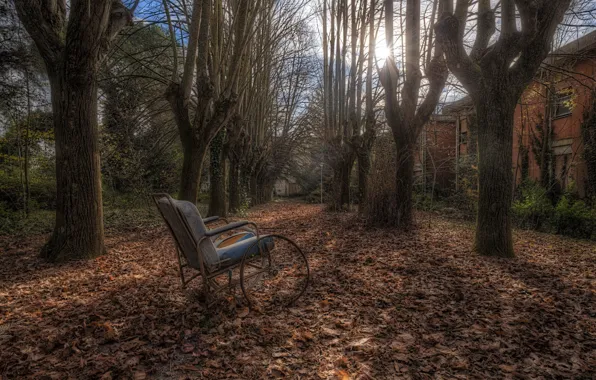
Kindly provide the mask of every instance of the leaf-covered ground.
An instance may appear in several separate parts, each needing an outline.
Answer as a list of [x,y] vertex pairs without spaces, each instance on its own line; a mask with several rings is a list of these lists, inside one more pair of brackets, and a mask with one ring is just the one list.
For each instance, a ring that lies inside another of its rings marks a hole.
[[521,230],[515,234],[516,259],[480,258],[469,249],[474,230],[470,226],[419,214],[419,230],[406,234],[384,229],[365,229],[354,214],[323,213],[319,206],[294,203],[274,203],[254,209],[249,216],[267,231],[286,234],[297,241],[309,256],[313,284],[294,308],[272,315],[260,315],[224,299],[212,310],[206,311],[200,303],[180,290],[173,244],[164,227],[107,233],[109,254],[91,261],[49,265],[36,257],[45,236],[20,241],[0,237],[0,378],[26,378],[228,378],[257,379],[277,377],[311,379],[324,378],[568,378],[587,379],[596,378],[596,244]]

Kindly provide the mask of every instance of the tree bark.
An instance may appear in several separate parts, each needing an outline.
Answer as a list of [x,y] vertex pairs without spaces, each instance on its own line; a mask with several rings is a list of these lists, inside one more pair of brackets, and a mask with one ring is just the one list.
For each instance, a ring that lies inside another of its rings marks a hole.
[[364,213],[365,209],[366,200],[368,196],[368,177],[370,170],[371,165],[370,152],[366,150],[362,149],[360,150],[364,150],[357,155],[358,169],[358,210],[360,214]]
[[183,152],[183,164],[181,178],[180,190],[178,196],[179,199],[196,203],[199,191],[199,187],[201,178],[202,164],[206,154],[208,146],[205,144],[198,142],[193,142],[194,136],[192,139],[182,140]]
[[66,2],[43,2],[28,0],[16,0],[15,4],[20,19],[35,43],[44,61],[50,81],[56,152],[57,205],[54,232],[40,254],[49,261],[61,261],[77,258],[89,258],[105,253],[100,166],[98,143],[97,107],[97,74],[101,60],[107,52],[111,41],[124,26],[132,22],[132,13],[118,1],[102,0],[91,2],[76,0],[71,1],[68,16]]
[[[387,58],[379,77],[381,83],[385,91],[385,113],[388,124],[392,131],[397,150],[396,175],[396,203],[395,217],[388,213],[395,227],[404,228],[409,228],[413,222],[412,195],[414,176],[414,150],[423,127],[428,122],[438,102],[448,74],[441,49],[437,47],[434,52],[434,56],[427,64],[426,73],[429,83],[428,91],[423,101],[419,104],[419,97],[422,75],[420,68],[420,0],[408,0],[406,6],[406,77],[401,89],[401,104],[396,97],[399,87],[399,72],[392,55]],[[393,0],[385,0],[385,22],[387,47],[391,52],[393,48]],[[432,44],[427,44],[426,49],[432,49]]]
[[[514,256],[510,218],[510,208],[513,189],[512,158],[513,126],[513,115],[517,101],[526,87],[532,80],[541,63],[546,57],[556,28],[572,0],[533,2],[506,0],[500,2],[501,13],[500,36],[493,44],[489,45],[496,28],[495,13],[489,0],[477,0],[476,38],[470,53],[466,51],[463,40],[467,22],[469,2],[460,0],[453,13],[451,1],[443,1],[443,15],[435,27],[439,45],[445,53],[450,70],[468,91],[475,105],[478,120],[479,176],[479,199],[475,248],[481,255]],[[519,15],[520,30],[516,21],[516,8]]]
[[[375,137],[375,126],[376,122],[375,118],[372,88],[372,74],[375,51],[375,25],[374,21],[375,11],[375,0],[371,0],[369,12],[369,34],[368,59],[366,77],[366,98],[365,131],[362,137],[362,140],[358,150],[359,184],[359,213],[364,214],[366,210],[369,183],[368,178],[371,166],[371,153]],[[364,19],[362,23],[364,29]]]
[[[196,203],[198,194],[202,164],[206,152],[212,139],[226,126],[234,114],[239,97],[244,90],[239,84],[239,78],[243,69],[245,50],[253,36],[252,32],[261,2],[253,3],[247,0],[239,1],[230,14],[230,23],[222,23],[222,1],[215,1],[215,8],[212,0],[194,0],[192,14],[188,31],[188,41],[183,73],[180,83],[173,82],[167,91],[166,95],[175,117],[184,149],[184,161],[179,198]],[[224,26],[229,27],[229,37],[225,46],[220,46],[224,32]],[[228,61],[221,67],[221,56],[218,52],[229,51]],[[197,89],[196,106],[192,105],[191,98],[193,86]],[[178,54],[174,43],[173,54]]]
[[239,161],[231,157],[230,156],[229,162],[230,164],[228,176],[228,180],[229,208],[230,213],[237,213],[240,207],[240,189],[239,166]]
[[82,70],[77,71],[67,66],[64,70],[57,70],[49,74],[51,88],[56,154],[57,205],[55,227],[53,234],[42,250],[41,256],[53,262],[77,258],[90,258],[105,253],[100,166],[98,143],[97,108],[97,85],[95,73]]
[[259,190],[258,192],[259,187],[256,173],[252,172],[254,173],[251,173],[249,179],[249,183],[250,205],[251,207],[259,204]]
[[414,144],[409,143],[405,136],[395,137],[397,152],[396,175],[396,187],[395,191],[396,207],[396,220],[393,222],[396,227],[407,229],[413,224],[413,204],[412,199],[414,175]]
[[584,145],[584,151],[583,156],[586,163],[587,173],[587,188],[586,194],[589,199],[593,199],[596,195],[596,89],[591,91],[591,99],[587,106],[584,109],[583,120],[581,124],[581,129],[582,141]]
[[212,141],[210,148],[210,199],[208,216],[215,216],[215,215],[223,217],[227,216],[226,204],[225,173],[225,156],[223,150],[224,131],[222,129]]
[[340,165],[341,186],[340,203],[340,208],[344,209],[349,211],[351,198],[350,195],[350,189],[351,175],[352,169],[354,162],[354,156],[351,151],[351,147],[346,146],[345,149],[349,151],[344,152],[344,158]]
[[512,170],[513,120],[516,103],[514,99],[509,99],[503,96],[501,91],[497,90],[484,91],[485,97],[475,101],[478,124],[484,127],[478,129],[479,158],[478,162],[479,194],[477,224],[475,243],[475,249],[479,254],[506,257],[514,257],[510,217],[510,213],[512,198],[513,175]]

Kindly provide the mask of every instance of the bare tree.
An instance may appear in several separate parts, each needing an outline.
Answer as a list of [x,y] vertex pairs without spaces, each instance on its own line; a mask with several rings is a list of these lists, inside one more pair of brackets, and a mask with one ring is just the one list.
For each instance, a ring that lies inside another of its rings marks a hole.
[[[490,0],[478,0],[476,6],[476,16],[469,22],[475,26],[476,37],[472,47],[468,52],[464,44],[465,31],[471,7],[469,0],[457,0],[455,10],[451,1],[446,1],[443,15],[435,27],[438,40],[445,53],[449,68],[467,90],[475,106],[478,125],[479,171],[479,196],[475,248],[481,255],[514,256],[511,230],[510,211],[513,181],[512,171],[513,118],[518,99],[526,87],[530,83],[549,51],[554,33],[570,4],[571,0],[543,0],[539,1],[519,0],[503,0],[499,2],[500,16],[500,35],[495,41],[492,37],[496,30],[496,9],[491,8]],[[521,26],[518,30],[518,19]]]
[[227,138],[227,150],[230,164],[228,182],[229,186],[230,210],[237,211],[250,200],[250,206],[270,200],[275,179],[286,172],[293,158],[293,153],[300,142],[303,130],[303,108],[305,97],[311,87],[310,78],[313,72],[309,31],[309,15],[303,11],[306,1],[282,0],[264,4],[261,14],[258,18],[256,37],[247,51],[247,62],[242,73],[245,90],[239,102],[236,113],[226,130]]
[[[353,143],[356,149],[358,164],[359,212],[362,213],[365,211],[366,200],[368,195],[368,180],[371,164],[371,153],[375,136],[375,125],[376,121],[375,117],[373,97],[373,66],[375,54],[375,23],[374,23],[376,4],[375,0],[371,0],[369,10],[368,20],[369,26],[368,39],[368,52],[366,72],[366,76],[365,127],[363,135],[357,133]],[[365,2],[362,21],[361,50],[364,46],[364,38],[366,6],[366,0]],[[363,65],[364,56],[361,52],[361,60]],[[357,99],[362,99],[359,95]],[[359,111],[362,108],[358,107]]]
[[50,83],[56,148],[57,206],[54,232],[42,252],[42,256],[52,261],[98,256],[105,251],[97,120],[97,77],[101,60],[105,56],[111,41],[124,26],[132,22],[132,12],[119,1],[107,0],[88,1],[84,0],[72,0],[67,13],[67,0],[14,0],[19,18],[36,45],[45,63]]
[[[211,141],[232,117],[240,95],[239,78],[242,67],[242,57],[248,43],[252,38],[255,19],[262,1],[237,0],[229,3],[230,9],[224,9],[222,0],[194,0],[188,33],[188,41],[182,76],[179,82],[175,74],[166,96],[171,105],[179,131],[184,154],[179,198],[196,202],[203,161]],[[193,83],[196,89],[196,103],[192,96]]]
[[[362,116],[362,98],[364,83],[368,83],[366,97],[372,99],[372,74],[375,36],[374,21],[376,8],[375,1],[359,0],[333,0],[329,2],[324,0],[322,4],[323,46],[324,51],[323,62],[323,101],[325,105],[323,112],[325,159],[334,170],[334,196],[330,199],[334,208],[341,209],[351,203],[350,183],[352,170],[356,159],[359,163],[359,187],[358,196],[361,210],[366,193],[366,187],[370,162],[370,152],[374,135],[373,129],[375,125],[372,101],[366,103],[366,117],[368,121],[364,122]],[[362,78],[366,66],[367,73],[366,81]],[[366,41],[368,24],[370,38]],[[368,49],[368,61],[364,58]],[[349,62],[347,58],[348,50],[350,54]],[[363,124],[367,125],[363,133]]]
[[[436,108],[446,81],[448,73],[441,48],[436,47],[432,56],[432,33],[427,33],[427,40],[425,44],[426,52],[421,52],[421,5],[420,0],[407,0],[405,19],[405,79],[401,88],[401,103],[398,99],[399,83],[399,72],[393,56],[394,45],[393,40],[394,33],[393,22],[393,0],[385,0],[385,28],[387,47],[390,52],[379,78],[385,91],[385,113],[388,124],[391,128],[397,151],[396,174],[396,210],[390,224],[400,227],[409,227],[413,221],[412,206],[412,197],[414,177],[414,152],[420,132]],[[428,83],[428,90],[425,96],[419,104],[419,95],[423,78],[420,68],[422,59],[426,59],[426,79]],[[435,0],[433,8],[437,6],[437,0]]]

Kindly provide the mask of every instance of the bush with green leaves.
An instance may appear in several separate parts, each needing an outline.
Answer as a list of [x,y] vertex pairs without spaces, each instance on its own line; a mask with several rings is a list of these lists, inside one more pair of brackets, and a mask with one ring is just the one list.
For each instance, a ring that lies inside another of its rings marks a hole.
[[553,224],[556,229],[557,233],[580,238],[593,238],[596,227],[596,210],[590,207],[583,201],[579,200],[575,200],[567,194],[561,197],[554,210]]
[[513,219],[516,224],[523,228],[530,228],[539,230],[546,226],[551,218],[554,210],[551,202],[545,189],[537,183],[529,180],[522,185],[517,199],[513,202],[512,207]]
[[306,202],[309,203],[314,204],[321,203],[321,190],[320,188],[316,188],[308,194],[305,198]]

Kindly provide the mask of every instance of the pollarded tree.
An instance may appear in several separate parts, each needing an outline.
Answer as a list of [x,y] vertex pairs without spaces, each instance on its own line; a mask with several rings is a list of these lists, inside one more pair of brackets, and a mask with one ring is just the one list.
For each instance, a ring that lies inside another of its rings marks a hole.
[[477,17],[473,17],[476,36],[474,44],[469,52],[465,49],[464,38],[471,3],[467,0],[458,0],[453,11],[453,2],[449,0],[440,21],[435,26],[438,40],[445,53],[449,68],[467,90],[475,106],[478,126],[479,172],[479,196],[475,248],[481,255],[514,256],[510,217],[513,180],[512,169],[513,119],[517,101],[536,73],[549,51],[554,33],[570,4],[571,0],[500,0],[498,7],[500,11],[500,35],[491,45],[492,37],[496,30],[495,9],[491,8],[491,0],[479,0],[476,5]]
[[236,115],[226,129],[227,151],[230,164],[229,176],[230,210],[238,211],[240,205],[248,200],[241,197],[242,193],[249,196],[251,206],[270,200],[275,179],[285,172],[291,162],[304,130],[301,116],[303,112],[302,106],[311,87],[313,67],[312,48],[308,13],[304,11],[307,0],[283,0],[267,2],[261,9],[262,14],[257,20],[256,36],[249,46],[246,58],[247,62],[241,75],[241,86],[245,89],[239,101]]
[[[197,201],[199,183],[204,159],[212,140],[231,120],[243,89],[240,85],[240,74],[244,64],[243,60],[248,44],[254,36],[254,28],[259,10],[263,4],[263,0],[252,1],[240,0],[227,2],[220,0],[193,0],[192,12],[188,21],[188,35],[182,77],[178,78],[175,64],[171,84],[166,92],[166,96],[171,106],[180,135],[184,155],[179,198],[193,202]],[[170,35],[173,39],[174,57],[178,54],[172,20],[168,17]],[[166,10],[179,8],[174,3],[171,8],[168,0],[163,1]],[[196,88],[196,98],[192,93]]]
[[[323,78],[323,126],[324,156],[334,173],[334,197],[330,198],[332,207],[336,209],[346,208],[351,202],[350,182],[354,163],[358,159],[358,188],[359,208],[362,212],[367,192],[367,185],[370,162],[370,153],[375,134],[375,121],[373,109],[372,78],[376,34],[374,20],[377,9],[375,0],[360,0],[323,0],[320,6],[322,11]],[[366,105],[364,120],[362,116],[363,106],[363,90],[366,82]]]
[[[385,113],[388,124],[391,128],[397,151],[396,174],[396,205],[395,216],[390,222],[397,227],[408,228],[413,220],[412,207],[412,197],[414,178],[414,163],[416,144],[423,127],[430,118],[438,103],[447,78],[448,73],[441,49],[437,46],[432,56],[432,33],[427,33],[424,48],[421,55],[421,0],[407,0],[405,19],[405,79],[401,88],[401,101],[398,100],[399,82],[399,72],[393,57],[393,0],[385,0],[385,29],[387,46],[390,52],[379,78],[385,91]],[[425,62],[428,90],[423,100],[419,103],[422,82],[423,78],[420,68],[421,62]],[[434,10],[431,15],[431,25],[439,2],[434,0],[433,5]]]
[[42,252],[42,256],[52,261],[98,256],[105,251],[97,118],[97,80],[100,63],[108,50],[111,41],[123,27],[132,22],[132,11],[116,0],[71,0],[67,9],[67,0],[14,0],[19,18],[36,45],[45,64],[50,84],[56,149],[57,205],[54,232]]

